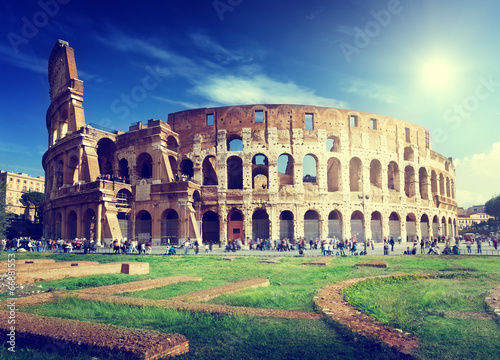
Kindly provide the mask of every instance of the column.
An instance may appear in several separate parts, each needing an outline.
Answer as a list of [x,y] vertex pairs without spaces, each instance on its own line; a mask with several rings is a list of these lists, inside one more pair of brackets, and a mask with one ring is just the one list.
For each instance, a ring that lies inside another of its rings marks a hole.
[[96,238],[95,240],[96,246],[101,246],[101,241],[102,235],[101,237],[102,225],[102,203],[99,203],[97,207],[96,224]]

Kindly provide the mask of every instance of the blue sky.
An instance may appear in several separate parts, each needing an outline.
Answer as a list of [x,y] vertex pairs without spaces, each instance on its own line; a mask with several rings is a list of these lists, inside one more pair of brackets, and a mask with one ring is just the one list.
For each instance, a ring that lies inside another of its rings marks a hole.
[[2,127],[0,134],[0,169],[43,176],[41,158],[49,142],[44,117],[49,104],[47,72],[47,59],[57,39],[64,39],[74,48],[79,76],[84,82],[84,103],[86,122],[126,131],[131,123],[153,118],[166,120],[168,113],[198,107],[261,103],[284,103],[342,107],[375,113],[401,119],[430,128],[433,150],[453,159],[457,168],[457,194],[459,205],[466,206],[483,203],[498,192],[500,180],[500,111],[499,107],[500,73],[499,64],[500,2],[492,0],[414,0],[358,1],[212,0],[194,1],[178,0],[158,1],[0,0],[0,74],[0,116]]

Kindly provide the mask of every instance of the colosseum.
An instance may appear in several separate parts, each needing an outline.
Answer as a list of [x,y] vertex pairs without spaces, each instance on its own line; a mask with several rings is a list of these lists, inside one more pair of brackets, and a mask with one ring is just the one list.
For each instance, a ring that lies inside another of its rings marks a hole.
[[195,109],[168,114],[168,122],[156,120],[132,124],[127,132],[106,130],[85,123],[83,106],[83,83],[78,78],[73,49],[65,41],[58,41],[50,55],[49,78],[51,101],[46,117],[50,145],[43,157],[46,183],[46,201],[44,209],[44,234],[46,238],[92,238],[99,244],[114,239],[152,240],[154,245],[182,242],[186,238],[223,243],[236,239],[279,238],[350,238],[382,240],[386,235],[408,239],[443,236],[452,238],[456,233],[455,169],[452,160],[432,151],[429,129],[396,119],[360,111],[304,105],[250,105]]

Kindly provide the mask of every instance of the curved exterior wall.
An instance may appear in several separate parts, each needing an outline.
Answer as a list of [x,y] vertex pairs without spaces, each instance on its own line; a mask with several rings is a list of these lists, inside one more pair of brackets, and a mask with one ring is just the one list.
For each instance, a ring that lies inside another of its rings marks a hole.
[[64,42],[57,42],[48,63],[51,104],[47,112],[49,147],[42,160],[46,174],[45,231],[46,238],[92,238],[98,242],[119,238],[136,238],[156,244],[181,241],[188,238],[226,242],[233,239],[298,237],[315,238],[368,238],[380,241],[386,236],[407,238],[435,236],[452,237],[456,232],[455,171],[452,161],[430,150],[429,130],[410,123],[369,113],[324,107],[289,105],[248,105],[190,110],[169,114],[168,123],[158,120],[149,120],[147,125],[135,124],[126,132],[112,132],[95,129],[85,123],[83,108],[83,83],[78,79],[73,50]]

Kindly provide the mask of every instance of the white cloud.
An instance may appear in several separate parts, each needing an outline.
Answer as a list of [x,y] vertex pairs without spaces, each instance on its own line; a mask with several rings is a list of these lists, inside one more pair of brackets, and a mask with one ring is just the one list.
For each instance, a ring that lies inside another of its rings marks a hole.
[[23,69],[35,72],[41,74],[48,74],[48,60],[39,58],[35,56],[26,55],[20,52],[16,54],[13,49],[4,45],[0,45],[0,60],[9,64],[13,66]]
[[245,77],[229,75],[227,76],[207,78],[205,82],[199,83],[191,92],[204,97],[221,105],[240,104],[253,104],[264,103],[271,104],[275,103],[290,104],[302,104],[345,108],[346,106],[344,102],[331,98],[327,98],[316,95],[313,90],[299,86],[291,81],[287,83],[278,81],[263,75],[257,75],[250,77]]
[[492,146],[489,152],[476,154],[459,159],[455,159],[454,162],[456,169],[457,201],[459,206],[466,207],[484,203],[492,197],[500,193],[500,157],[500,142],[495,142]]
[[389,104],[393,104],[397,102],[398,97],[395,91],[388,87],[383,85],[365,81],[352,79],[347,81],[348,85],[347,83],[345,90],[346,92],[355,94],[361,97],[370,98],[384,102]]

